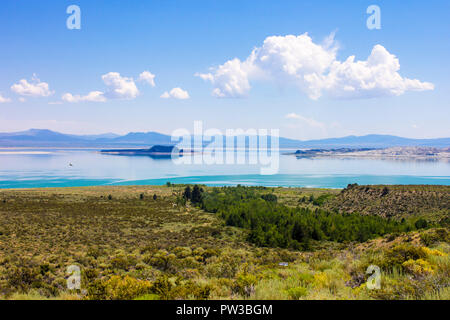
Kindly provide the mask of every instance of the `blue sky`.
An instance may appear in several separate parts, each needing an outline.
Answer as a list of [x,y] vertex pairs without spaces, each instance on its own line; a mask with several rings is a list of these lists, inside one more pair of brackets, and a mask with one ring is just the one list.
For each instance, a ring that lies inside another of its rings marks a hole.
[[[203,120],[205,128],[256,128],[279,129],[282,136],[305,139],[376,133],[422,138],[450,136],[450,82],[448,76],[450,69],[450,23],[448,16],[450,5],[448,1],[295,1],[120,1],[116,0],[76,1],[30,1],[3,0],[0,12],[0,131],[17,131],[32,128],[48,128],[62,132],[87,134],[108,132],[153,131],[169,133],[178,128],[192,129],[194,120]],[[81,30],[69,30],[66,26],[66,8],[73,3],[81,8]],[[381,30],[369,30],[366,26],[367,6],[377,4],[381,10]],[[386,64],[373,68],[362,66],[356,61],[366,62],[377,44],[374,57]],[[138,78],[144,70],[154,75],[154,85]],[[334,33],[334,41],[327,47],[324,40]],[[255,62],[249,58],[254,48],[258,48]],[[398,59],[400,70],[392,70],[394,59]],[[355,56],[354,63],[344,64],[349,56]],[[238,57],[237,63],[226,64]]]

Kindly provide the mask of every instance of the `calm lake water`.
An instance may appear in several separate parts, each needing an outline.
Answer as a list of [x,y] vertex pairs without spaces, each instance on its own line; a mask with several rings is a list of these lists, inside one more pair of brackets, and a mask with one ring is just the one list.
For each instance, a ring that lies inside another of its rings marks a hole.
[[[213,186],[242,184],[249,185],[337,188],[344,188],[348,183],[369,184],[433,184],[450,185],[450,163],[437,161],[413,161],[358,159],[298,159],[294,156],[280,155],[279,173],[272,175],[260,175],[260,165],[176,165],[169,159],[156,159],[149,157],[104,155],[92,150],[41,150],[0,150],[0,188],[68,187],[73,186],[118,185],[162,185],[169,181],[173,183],[199,183]],[[20,154],[15,152],[26,152]]]

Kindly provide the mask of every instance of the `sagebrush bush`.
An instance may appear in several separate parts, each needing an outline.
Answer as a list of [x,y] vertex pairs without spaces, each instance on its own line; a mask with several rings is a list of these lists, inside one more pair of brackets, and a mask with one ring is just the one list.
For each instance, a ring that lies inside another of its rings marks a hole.
[[139,280],[131,277],[127,275],[123,277],[115,275],[106,280],[97,280],[92,283],[91,284],[88,289],[88,294],[87,298],[93,300],[131,300],[150,292],[152,285],[149,281]]

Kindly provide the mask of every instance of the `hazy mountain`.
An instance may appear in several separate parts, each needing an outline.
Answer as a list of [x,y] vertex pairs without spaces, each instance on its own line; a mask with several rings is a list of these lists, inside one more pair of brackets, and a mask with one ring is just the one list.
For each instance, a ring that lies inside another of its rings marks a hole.
[[398,136],[370,134],[371,135],[359,136],[350,136],[339,138],[334,138],[315,140],[303,141],[299,141],[299,147],[304,148],[328,148],[351,147],[355,147],[360,148],[364,147],[377,148],[398,147],[403,146],[417,146],[440,147],[446,147],[450,146],[450,138],[422,139],[415,139],[399,137]]
[[149,132],[145,133],[139,132],[133,132],[126,135],[115,138],[114,142],[118,143],[122,143],[137,144],[143,145],[164,144],[172,144],[170,136],[155,132]]
[[0,133],[0,146],[7,147],[21,147],[34,146],[32,147],[42,146],[46,147],[51,146],[68,146],[72,144],[82,143],[86,141],[78,136],[64,134],[44,129],[31,129],[26,131],[11,133]]
[[80,136],[74,135],[70,135],[76,137],[80,137],[87,140],[105,139],[112,139],[120,137],[120,135],[113,133],[104,133],[106,134],[88,135],[84,135]]
[[[26,131],[10,133],[0,133],[0,147],[85,147],[102,148],[111,146],[118,147],[136,147],[158,145],[166,145],[173,144],[169,135],[153,132],[133,132],[122,136],[111,133],[95,135],[80,135],[64,134],[44,129],[31,129]],[[361,148],[365,147],[370,148],[382,148],[404,146],[450,147],[450,138],[426,139],[413,139],[400,137],[389,135],[378,135],[372,134],[363,136],[349,136],[345,137],[303,141],[280,137],[280,147],[296,149],[305,148],[339,148],[344,147]]]

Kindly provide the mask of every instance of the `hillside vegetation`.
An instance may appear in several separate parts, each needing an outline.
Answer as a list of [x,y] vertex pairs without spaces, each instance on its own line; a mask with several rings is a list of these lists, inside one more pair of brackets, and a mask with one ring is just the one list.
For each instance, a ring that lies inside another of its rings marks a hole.
[[[450,299],[450,251],[448,226],[432,219],[431,213],[418,206],[418,211],[426,213],[424,220],[416,213],[402,221],[391,221],[379,216],[364,216],[357,214],[339,214],[326,208],[342,196],[339,190],[249,187],[218,188],[175,186],[163,186],[66,188],[21,190],[0,190],[0,299],[372,299]],[[381,289],[372,290],[367,287],[367,267],[373,264],[381,268]],[[66,282],[69,276],[67,269],[71,264],[81,268],[81,290],[68,290]],[[424,187],[418,185],[416,193]],[[414,187],[407,187],[411,193]]]
[[450,186],[427,185],[415,186],[404,185],[376,186],[360,186],[351,184],[325,205],[329,209],[336,209],[342,212],[356,212],[367,215],[376,215],[388,218],[395,218],[399,219],[414,216],[425,216],[435,221],[447,218],[448,219],[450,211]]
[[[362,215],[354,213],[340,213],[327,211],[321,208],[312,208],[303,206],[291,207],[277,203],[277,196],[271,193],[260,194],[252,188],[243,187],[225,188],[215,188],[203,196],[201,200],[201,206],[206,212],[218,213],[227,225],[238,227],[250,230],[248,240],[260,246],[291,248],[306,250],[310,248],[310,243],[313,239],[317,241],[326,240],[338,242],[353,241],[363,242],[388,233],[412,231],[421,227],[420,223],[403,220],[402,222],[383,218],[379,216]],[[309,201],[314,205],[321,206],[329,198],[323,195]]]

